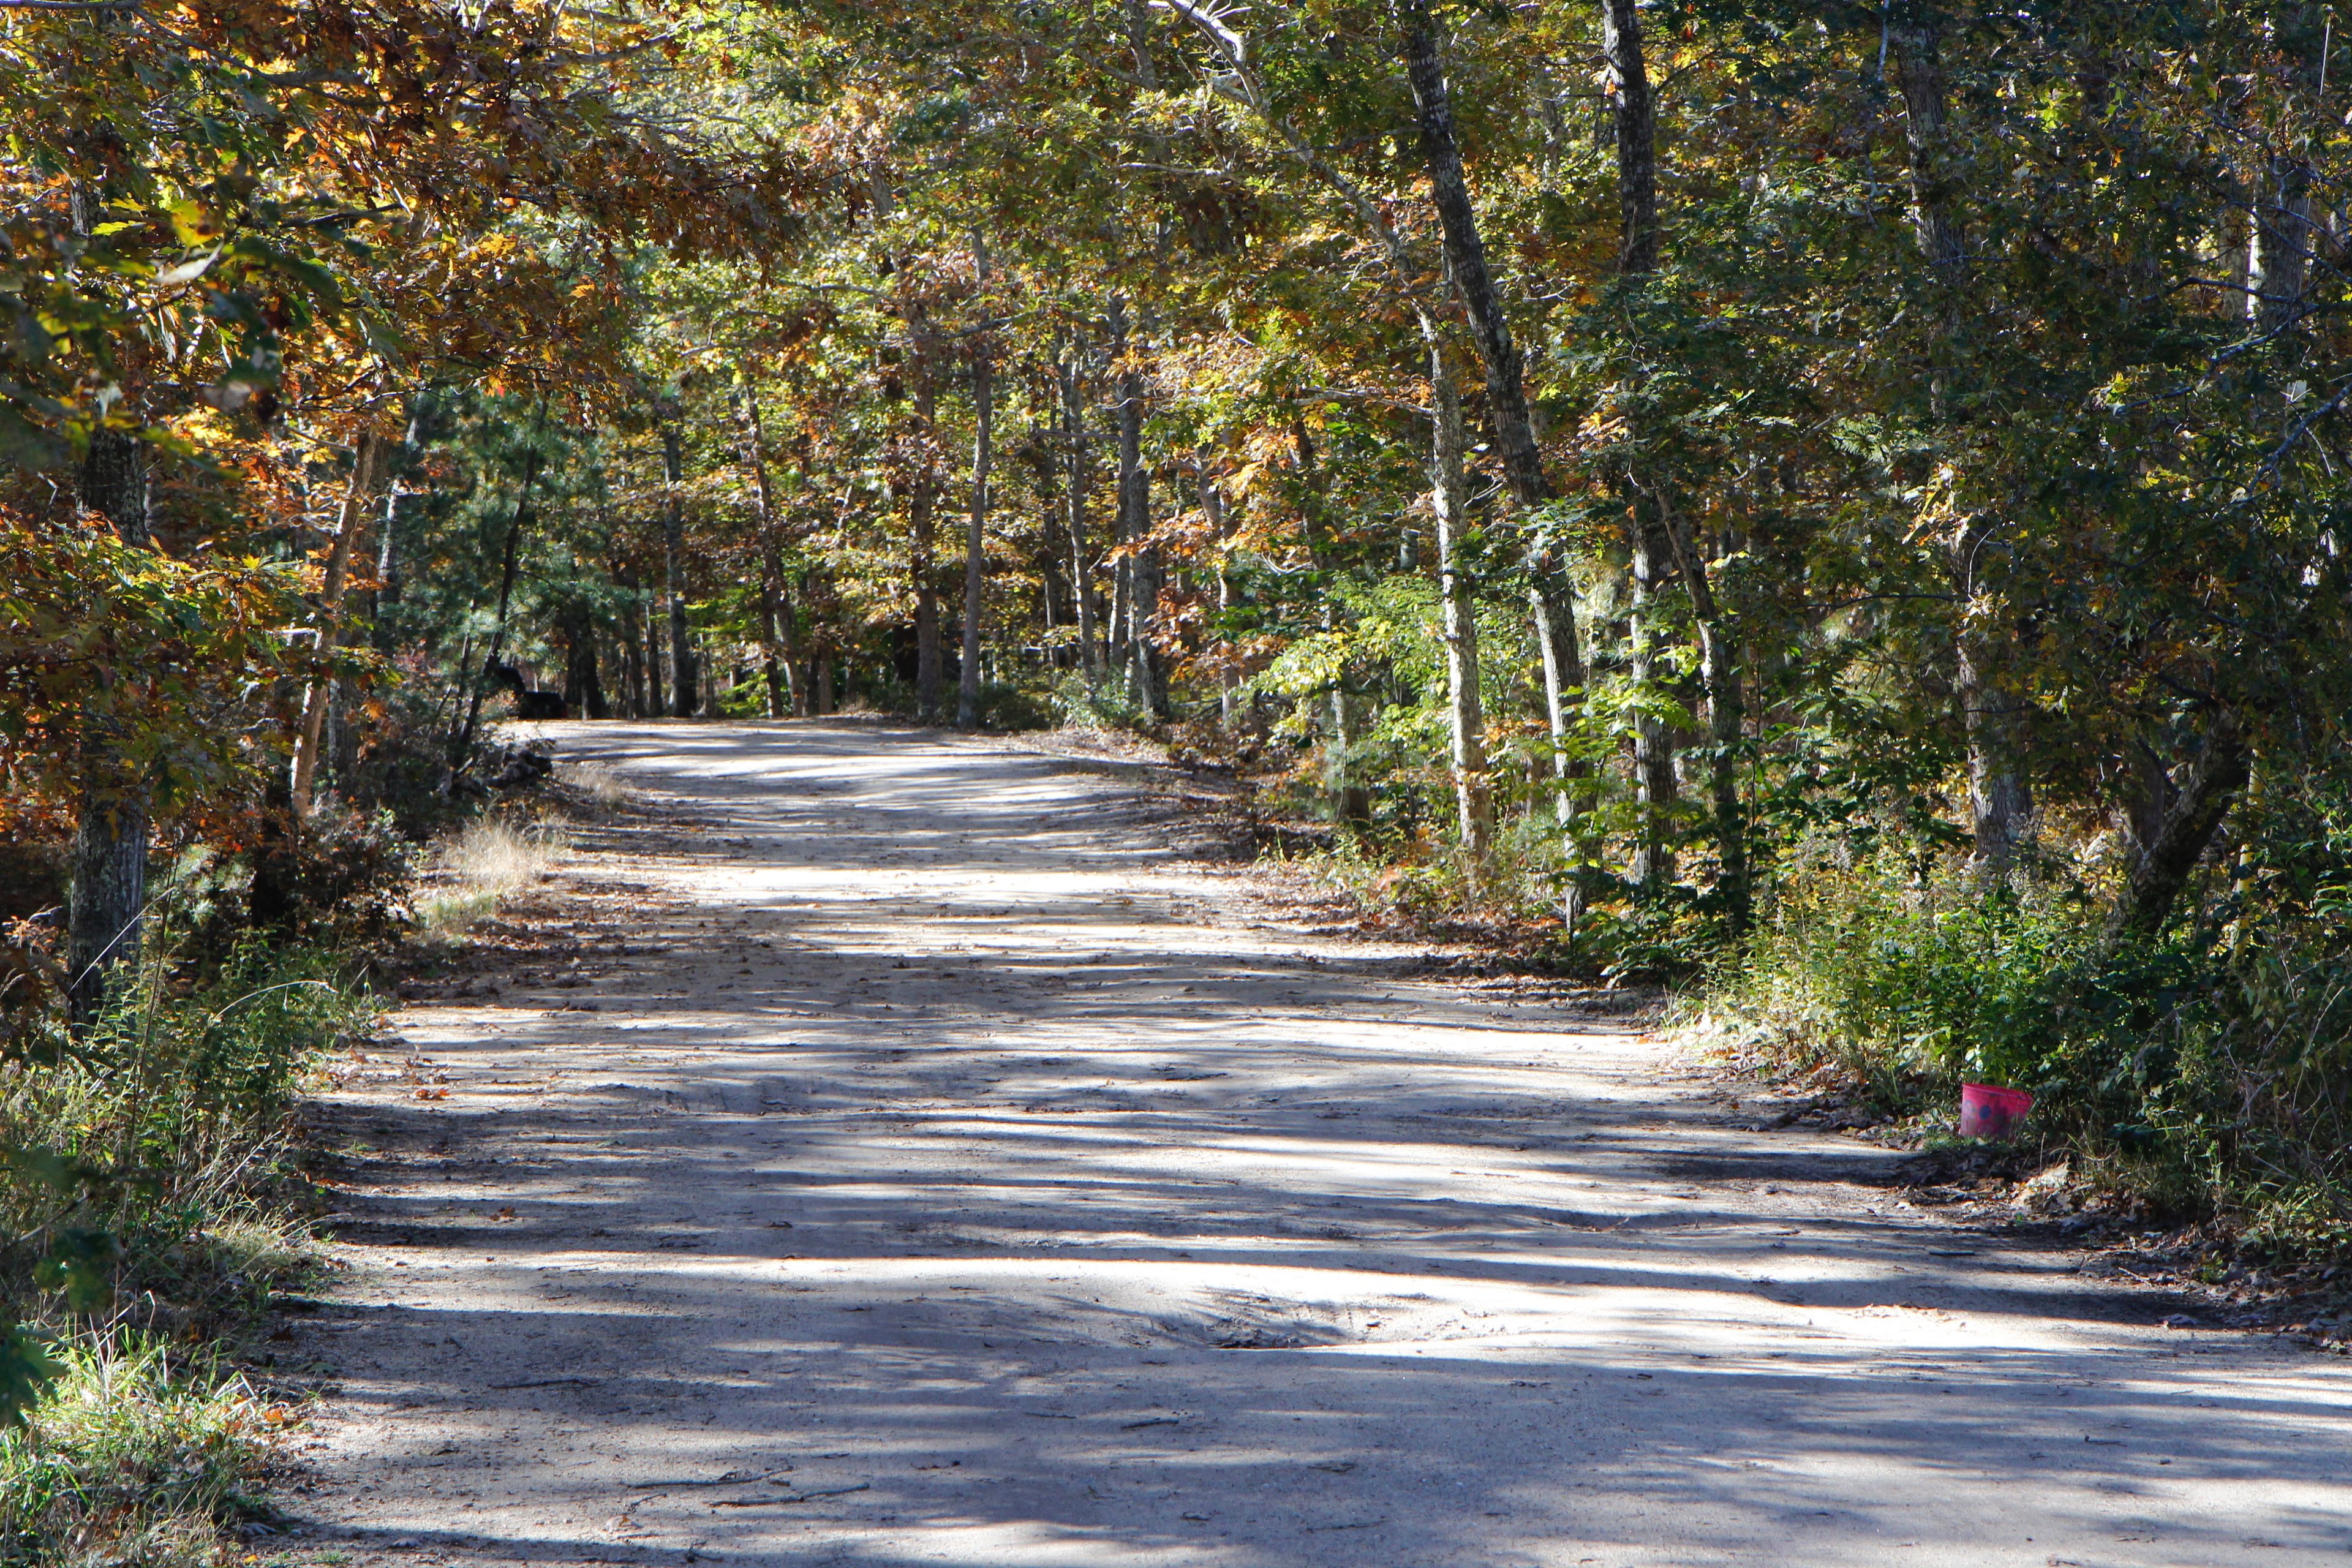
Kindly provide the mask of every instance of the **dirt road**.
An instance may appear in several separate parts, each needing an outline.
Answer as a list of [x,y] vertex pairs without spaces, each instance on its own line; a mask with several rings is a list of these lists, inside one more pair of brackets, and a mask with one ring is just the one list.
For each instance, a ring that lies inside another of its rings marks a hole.
[[636,910],[623,939],[593,932],[583,962],[398,1015],[400,1037],[447,1075],[446,1100],[402,1081],[354,1084],[328,1109],[359,1140],[346,1288],[288,1350],[339,1370],[294,1563],[323,1561],[1332,1568],[2337,1563],[2352,1547],[2352,1383],[2340,1362],[2235,1335],[2155,1327],[2164,1302],[2084,1279],[2072,1258],[1900,1207],[1880,1152],[1826,1135],[1757,1132],[1679,1077],[1664,1048],[1607,1022],[1433,974],[1413,952],[1285,931],[1238,875],[1188,867],[1120,781],[998,746],[862,723],[548,726],[563,754],[601,761],[698,825],[683,839],[590,834],[562,875],[622,891]]

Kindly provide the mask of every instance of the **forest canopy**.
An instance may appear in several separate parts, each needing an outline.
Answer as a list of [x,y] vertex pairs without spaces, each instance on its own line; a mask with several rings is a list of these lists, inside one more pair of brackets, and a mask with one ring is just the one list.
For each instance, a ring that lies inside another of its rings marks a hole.
[[2352,62],[2325,5],[2093,0],[2057,4],[1329,0],[1271,8],[1185,0],[623,5],[12,0],[1,5],[0,755],[19,949],[52,954],[56,1008],[87,1022],[139,965],[152,864],[200,846],[238,866],[247,921],[267,928],[319,915],[371,837],[417,837],[468,811],[508,760],[497,718],[803,719],[859,709],[966,728],[1089,724],[1149,733],[1192,765],[1240,773],[1377,919],[1478,931],[1596,979],[1672,979],[1727,1047],[1919,1095],[1969,1076],[2034,1088],[2079,1147],[2171,1204],[2235,1204],[2303,1245],[2351,1228],[2344,921],[2352,905],[2352,643],[2342,517],[2352,490],[2345,163]]

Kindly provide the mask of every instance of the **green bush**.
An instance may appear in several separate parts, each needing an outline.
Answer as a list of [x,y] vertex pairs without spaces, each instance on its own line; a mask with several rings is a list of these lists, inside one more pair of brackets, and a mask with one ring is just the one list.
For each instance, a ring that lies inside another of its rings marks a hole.
[[1717,972],[1705,1005],[1714,1026],[1767,1057],[1814,1066],[1831,1064],[1891,1099],[1906,1095],[1905,1085],[1980,1079],[2042,1091],[2060,1053],[2060,997],[2096,937],[2095,910],[2079,885],[2021,874],[1987,882],[1947,860],[1922,866],[1889,850],[1851,864],[1814,848],[1788,868],[1746,949]]
[[0,1432],[0,1562],[26,1568],[96,1568],[134,1564],[142,1568],[214,1568],[241,1556],[222,1541],[221,1526],[255,1510],[251,1498],[268,1454],[270,1434],[288,1420],[287,1411],[261,1401],[243,1381],[149,1339],[116,1334],[89,1338],[57,1352],[60,1370],[18,1426]]
[[2061,868],[1983,879],[1950,859],[1910,858],[1890,849],[1853,862],[1810,846],[1783,878],[1747,949],[1723,963],[1684,1020],[1699,1036],[1755,1065],[1829,1072],[1895,1110],[1948,1108],[1962,1079],[2023,1087],[2036,1095],[2032,1128],[2106,1182],[2178,1215],[2224,1215],[2261,1244],[2300,1254],[2352,1251],[2352,960],[2321,922],[2282,918],[2274,903],[2260,924],[2218,920],[2205,908],[2154,942],[2110,939],[2095,879]]
[[0,1145],[16,1153],[0,1173],[0,1310],[26,1310],[40,1264],[70,1235],[109,1237],[119,1283],[202,1306],[217,1295],[223,1259],[245,1257],[253,1233],[279,1227],[268,1197],[288,1150],[291,1110],[303,1069],[340,1036],[366,1026],[373,1006],[343,980],[332,958],[310,950],[277,951],[248,936],[203,985],[185,996],[171,996],[159,979],[132,991],[79,1039],[56,1026],[21,1037],[0,1066]]

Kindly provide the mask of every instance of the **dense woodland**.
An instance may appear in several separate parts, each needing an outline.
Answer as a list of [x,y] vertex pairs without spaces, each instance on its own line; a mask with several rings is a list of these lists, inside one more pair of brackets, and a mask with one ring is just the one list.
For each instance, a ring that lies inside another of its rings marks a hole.
[[2162,1214],[2231,1215],[2266,1247],[2328,1253],[2352,1237],[2351,584],[2352,333],[2345,319],[2352,47],[2319,4],[1724,0],[1331,1],[1255,8],[1207,0],[961,0],[583,7],[521,0],[7,0],[1,10],[0,833],[9,840],[13,1047],[30,1061],[90,1057],[126,1010],[213,983],[247,928],[342,942],[361,918],[395,926],[405,848],[494,798],[506,716],[780,720],[866,710],[961,727],[1121,726],[1255,781],[1269,815],[1320,824],[1319,868],[1381,918],[1480,929],[1595,979],[1674,982],[1692,1029],[1769,1070],[1819,1070],[1900,1107],[1933,1103],[1963,1076],[2030,1088],[2081,1178]]

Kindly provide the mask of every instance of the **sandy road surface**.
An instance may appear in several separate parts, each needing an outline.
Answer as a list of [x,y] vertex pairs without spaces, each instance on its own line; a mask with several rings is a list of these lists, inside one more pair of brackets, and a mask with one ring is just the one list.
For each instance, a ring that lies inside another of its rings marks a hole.
[[361,1141],[348,1285],[289,1349],[341,1369],[301,1535],[289,1560],[549,1563],[1348,1565],[2121,1565],[2343,1563],[2352,1546],[2352,1384],[2340,1362],[2232,1336],[2151,1327],[2164,1303],[2086,1282],[2066,1255],[1957,1230],[1896,1203],[1881,1153],[1852,1142],[1738,1126],[1623,1028],[1432,975],[1409,952],[1282,931],[1234,877],[1185,867],[1118,782],[1010,750],[866,724],[549,726],[568,755],[601,759],[704,825],[667,847],[591,834],[566,875],[635,889],[642,912],[571,970],[399,1015],[401,1037],[447,1071],[446,1101],[395,1084],[354,1085],[329,1111]]

